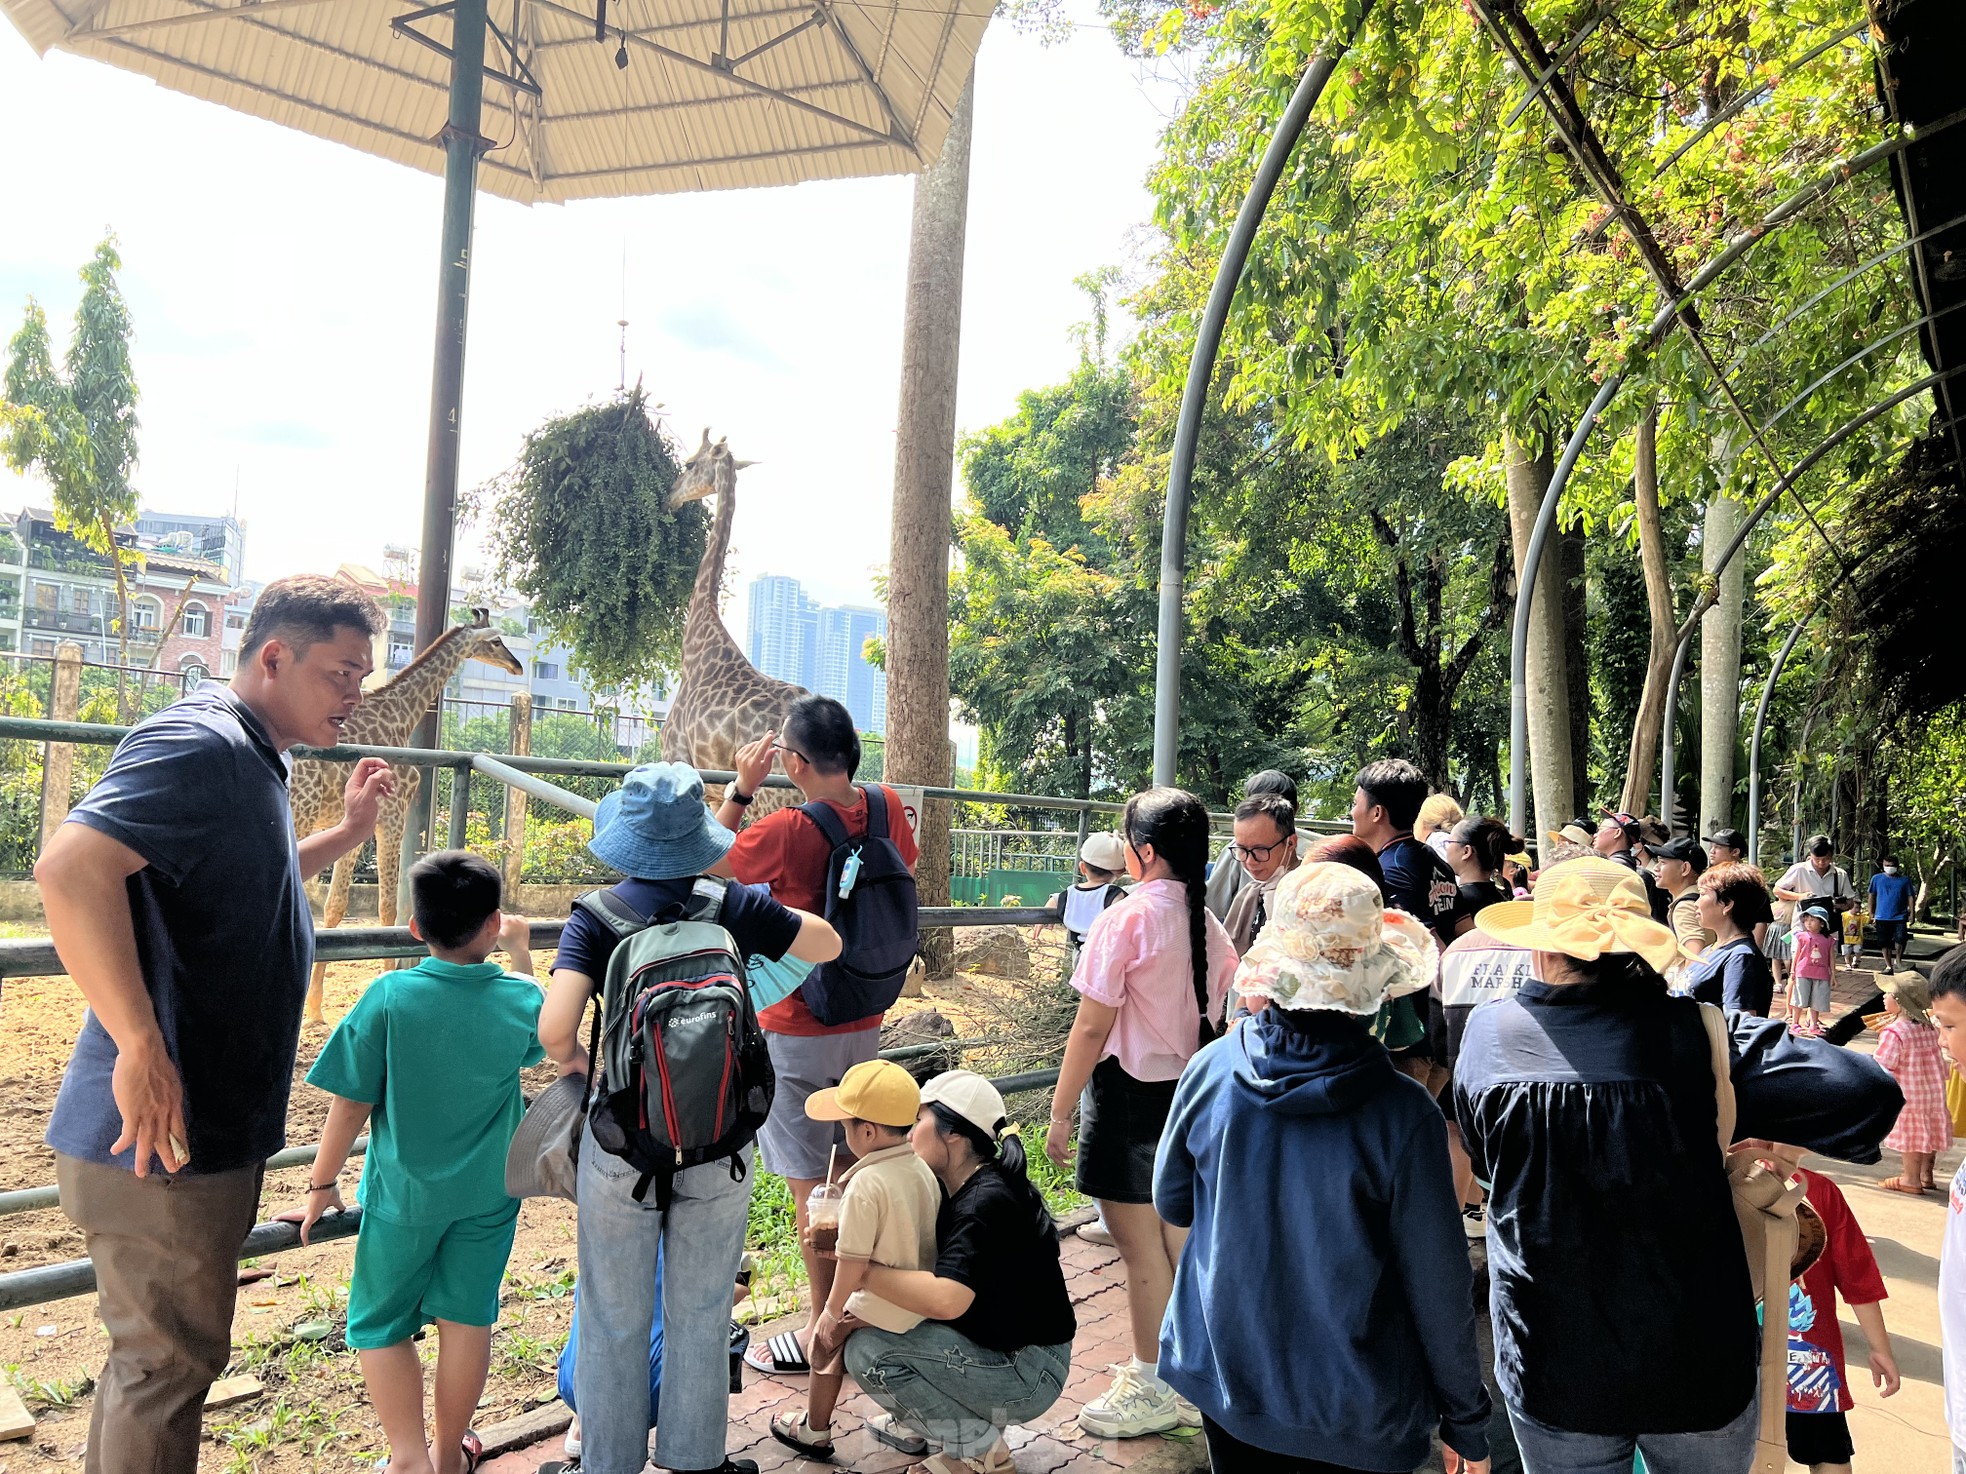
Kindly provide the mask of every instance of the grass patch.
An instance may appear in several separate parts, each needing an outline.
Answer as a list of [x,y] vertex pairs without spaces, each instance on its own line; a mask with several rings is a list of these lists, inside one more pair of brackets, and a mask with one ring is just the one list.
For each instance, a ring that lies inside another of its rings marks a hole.
[[227,1474],[248,1474],[262,1457],[282,1446],[300,1444],[310,1458],[318,1459],[329,1443],[342,1435],[339,1426],[340,1412],[311,1399],[303,1408],[281,1399],[265,1415],[254,1420],[218,1424],[213,1430],[214,1438],[232,1454],[226,1466]]
[[86,1374],[70,1379],[40,1379],[24,1371],[17,1364],[6,1367],[6,1371],[10,1381],[30,1410],[37,1412],[69,1408],[94,1389],[94,1379]]
[[507,1281],[515,1298],[528,1300],[545,1301],[564,1299],[572,1295],[577,1281],[577,1268],[569,1265],[556,1276],[549,1278],[507,1272]]
[[751,1293],[757,1298],[786,1293],[805,1283],[806,1277],[795,1230],[795,1213],[789,1189],[783,1178],[754,1166],[755,1184],[750,1202],[745,1244],[755,1258]]
[[500,1330],[495,1339],[493,1357],[493,1369],[496,1374],[505,1377],[556,1376],[559,1357],[565,1341],[564,1337],[541,1337],[516,1329]]

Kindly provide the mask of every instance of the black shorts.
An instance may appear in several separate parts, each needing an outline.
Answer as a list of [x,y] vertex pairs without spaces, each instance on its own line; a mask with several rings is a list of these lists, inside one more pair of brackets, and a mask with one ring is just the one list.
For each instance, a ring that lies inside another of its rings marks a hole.
[[1788,1411],[1786,1415],[1786,1435],[1790,1460],[1805,1467],[1821,1464],[1849,1464],[1853,1457],[1853,1446],[1846,1416],[1843,1412],[1803,1413]]
[[1871,923],[1871,936],[1878,946],[1896,946],[1905,943],[1907,926],[1906,920],[1876,920]]
[[1094,1198],[1126,1204],[1151,1204],[1155,1158],[1178,1081],[1144,1082],[1129,1075],[1112,1056],[1097,1064],[1081,1099],[1075,1179],[1079,1191]]

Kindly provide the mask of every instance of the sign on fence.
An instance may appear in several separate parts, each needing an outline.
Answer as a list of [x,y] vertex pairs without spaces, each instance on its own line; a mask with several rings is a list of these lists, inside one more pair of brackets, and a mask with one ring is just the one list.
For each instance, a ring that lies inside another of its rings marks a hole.
[[923,808],[925,801],[925,787],[920,785],[889,784],[901,802],[912,836],[919,847]]

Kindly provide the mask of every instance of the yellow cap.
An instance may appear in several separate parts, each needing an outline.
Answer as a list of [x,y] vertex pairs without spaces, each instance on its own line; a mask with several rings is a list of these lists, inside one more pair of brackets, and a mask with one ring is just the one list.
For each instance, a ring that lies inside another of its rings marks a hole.
[[860,1119],[895,1128],[912,1127],[920,1110],[920,1090],[915,1080],[895,1062],[878,1059],[857,1064],[850,1068],[838,1086],[815,1091],[808,1096],[804,1106],[808,1117],[818,1120]]

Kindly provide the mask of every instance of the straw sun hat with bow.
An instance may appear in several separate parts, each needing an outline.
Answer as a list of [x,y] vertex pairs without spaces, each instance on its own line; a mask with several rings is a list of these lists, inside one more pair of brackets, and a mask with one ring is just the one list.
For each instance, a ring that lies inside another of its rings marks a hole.
[[1474,924],[1482,932],[1504,942],[1533,951],[1557,953],[1588,962],[1610,954],[1636,954],[1661,973],[1682,957],[1673,931],[1652,919],[1644,884],[1636,872],[1610,859],[1583,857],[1552,866],[1539,876],[1532,900],[1492,904],[1478,913]]
[[1384,1001],[1430,987],[1439,956],[1431,933],[1413,917],[1385,908],[1377,885],[1360,871],[1336,862],[1310,862],[1285,875],[1276,889],[1265,930],[1243,959],[1234,985],[1242,995],[1268,999],[1285,1010],[1324,1009],[1365,1016],[1374,1015]]

